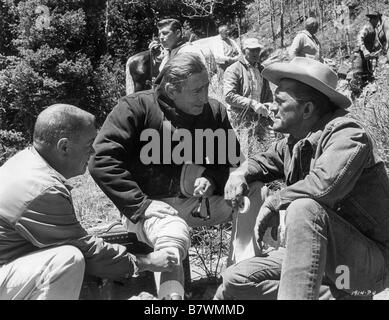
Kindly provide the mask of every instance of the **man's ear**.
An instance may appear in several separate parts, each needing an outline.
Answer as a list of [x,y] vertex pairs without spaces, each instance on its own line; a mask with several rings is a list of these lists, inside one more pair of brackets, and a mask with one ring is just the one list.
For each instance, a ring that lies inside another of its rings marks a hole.
[[68,153],[69,149],[69,139],[67,138],[62,138],[57,142],[56,147],[57,151],[62,155],[66,155]]
[[165,90],[166,94],[168,97],[169,98],[174,101],[176,95],[176,91],[177,91],[175,87],[170,83],[166,83],[165,86]]
[[316,108],[316,106],[310,101],[309,101],[304,104],[303,119],[305,120],[310,119],[313,115]]

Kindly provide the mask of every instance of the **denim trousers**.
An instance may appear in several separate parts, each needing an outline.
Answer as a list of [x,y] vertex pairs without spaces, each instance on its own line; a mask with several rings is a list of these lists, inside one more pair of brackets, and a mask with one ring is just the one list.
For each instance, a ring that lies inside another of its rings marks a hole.
[[291,300],[306,300],[334,298],[339,299],[370,299],[374,293],[377,293],[385,288],[387,269],[384,257],[385,251],[381,246],[365,236],[349,222],[345,220],[332,210],[323,206],[311,199],[298,199],[290,204],[286,212],[285,221],[286,228],[285,232],[286,242],[285,248],[281,248],[241,262],[226,269],[223,273],[223,282],[215,295],[215,299],[247,299],[264,300],[268,299]]

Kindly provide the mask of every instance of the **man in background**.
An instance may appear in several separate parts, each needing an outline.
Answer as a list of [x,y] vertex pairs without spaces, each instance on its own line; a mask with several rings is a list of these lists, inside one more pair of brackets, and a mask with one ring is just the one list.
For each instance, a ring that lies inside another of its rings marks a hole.
[[241,56],[242,52],[239,46],[233,39],[229,37],[230,33],[229,29],[226,25],[222,25],[218,27],[219,35],[215,36],[211,44],[217,67],[219,81],[223,80],[223,76],[225,69],[238,60]]
[[319,24],[316,18],[311,17],[306,20],[305,29],[297,34],[292,43],[289,49],[289,53],[291,60],[295,57],[305,57],[314,59],[323,62],[320,43],[316,36],[316,34],[319,28]]

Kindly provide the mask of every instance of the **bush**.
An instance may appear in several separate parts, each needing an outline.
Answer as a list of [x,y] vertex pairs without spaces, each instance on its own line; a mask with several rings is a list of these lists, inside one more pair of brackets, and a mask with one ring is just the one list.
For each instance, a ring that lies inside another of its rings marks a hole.
[[12,131],[0,130],[0,166],[11,157],[26,146],[28,144],[27,143],[21,132]]

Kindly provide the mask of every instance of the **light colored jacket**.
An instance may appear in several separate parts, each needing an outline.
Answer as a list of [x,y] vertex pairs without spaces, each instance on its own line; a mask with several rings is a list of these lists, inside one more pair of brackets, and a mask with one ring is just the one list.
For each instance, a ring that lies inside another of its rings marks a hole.
[[49,165],[34,148],[27,148],[9,159],[0,169],[0,265],[4,264],[36,250],[54,246],[67,245],[75,246],[83,253],[86,264],[86,272],[99,277],[113,279],[131,276],[137,268],[134,262],[136,258],[128,253],[125,247],[117,244],[110,244],[97,237],[90,235],[83,229],[76,217],[71,194],[71,187],[67,184],[66,179]]
[[[253,113],[255,112],[251,109],[254,103],[253,99],[249,98],[252,91],[252,83],[248,69],[248,65],[244,58],[240,58],[239,60],[227,68],[224,74],[224,86],[223,90],[226,102],[230,107],[232,111],[239,112],[247,108]],[[273,95],[267,80],[263,78],[263,87],[262,87],[260,103],[273,102]],[[258,66],[259,71],[262,72],[263,68],[262,64]]]
[[303,30],[297,34],[292,43],[289,49],[289,54],[291,58],[298,57],[306,57],[320,61],[322,61],[321,45],[317,37],[306,30]]
[[240,57],[242,56],[242,52],[239,46],[233,39],[229,38],[228,38],[231,44],[233,51],[237,52],[237,55],[233,56],[226,56],[224,52],[224,42],[219,34],[216,36],[212,37],[210,43],[211,45],[211,49],[214,55],[217,64],[221,64],[230,63],[231,58],[235,57],[235,61]]

